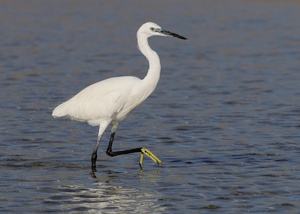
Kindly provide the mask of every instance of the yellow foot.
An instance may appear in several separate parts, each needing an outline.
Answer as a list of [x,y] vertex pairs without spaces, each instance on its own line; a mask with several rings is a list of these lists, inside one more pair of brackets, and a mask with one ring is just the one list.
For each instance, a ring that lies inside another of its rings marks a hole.
[[141,153],[140,162],[139,164],[142,171],[142,167],[144,156],[145,155],[146,155],[154,161],[154,162],[158,164],[162,164],[162,161],[149,150],[145,148],[141,148]]

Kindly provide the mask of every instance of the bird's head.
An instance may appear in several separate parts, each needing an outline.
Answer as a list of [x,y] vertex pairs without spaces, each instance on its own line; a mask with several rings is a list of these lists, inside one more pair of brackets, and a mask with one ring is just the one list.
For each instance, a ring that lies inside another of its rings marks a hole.
[[152,22],[148,22],[144,24],[139,28],[137,34],[145,35],[147,38],[153,36],[171,36],[176,37],[180,39],[186,40],[188,39],[175,33],[169,32],[171,31],[164,30],[158,25]]

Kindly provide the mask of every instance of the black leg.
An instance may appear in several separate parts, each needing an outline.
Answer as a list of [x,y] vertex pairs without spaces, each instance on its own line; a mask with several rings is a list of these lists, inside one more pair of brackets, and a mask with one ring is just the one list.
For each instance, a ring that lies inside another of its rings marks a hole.
[[107,148],[106,154],[112,157],[125,154],[135,153],[140,152],[141,154],[140,162],[139,163],[139,164],[142,171],[142,165],[144,157],[144,155],[146,155],[152,159],[155,163],[160,164],[163,162],[159,159],[151,152],[148,149],[144,148],[137,148],[128,150],[120,151],[113,152],[112,150],[112,146],[114,139],[115,136],[115,132],[112,132],[110,137],[109,144]]
[[96,172],[97,171],[96,168],[97,152],[98,151],[94,151],[92,154],[91,159],[92,167],[91,165],[92,172]]
[[106,154],[112,157],[114,156],[133,153],[139,152],[143,152],[140,150],[143,148],[137,148],[128,150],[113,152],[112,149],[112,145],[114,140],[115,134],[115,132],[113,132],[110,137],[109,144],[107,148]]
[[112,151],[112,145],[114,140],[115,132],[111,133],[111,134],[109,142],[106,153],[108,156]]

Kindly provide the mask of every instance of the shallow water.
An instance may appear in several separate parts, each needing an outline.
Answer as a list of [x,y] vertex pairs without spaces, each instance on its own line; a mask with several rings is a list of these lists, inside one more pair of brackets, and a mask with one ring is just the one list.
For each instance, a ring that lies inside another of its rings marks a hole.
[[[1,190],[0,213],[181,213],[298,213],[300,205],[300,145],[300,103],[299,96],[300,38],[300,4],[296,1],[228,1],[226,5],[211,1],[153,1],[149,2],[133,1],[119,2],[79,1],[18,1],[1,1],[0,6],[1,49],[0,56],[1,119],[0,124],[0,186]],[[139,173],[139,155],[135,154],[111,158],[104,155],[110,133],[105,135],[98,151],[97,171],[94,176],[90,175],[90,154],[96,141],[97,129],[86,124],[62,119],[54,119],[51,115],[53,108],[88,85],[112,76],[131,75],[143,77],[147,70],[147,62],[137,49],[135,35],[139,25],[150,20],[156,22],[167,29],[189,38],[188,42],[170,38],[151,38],[150,45],[160,54],[162,65],[161,79],[155,93],[119,126],[114,145],[116,150],[145,146],[163,160],[164,165],[158,167],[149,159],[145,159],[143,172]]]

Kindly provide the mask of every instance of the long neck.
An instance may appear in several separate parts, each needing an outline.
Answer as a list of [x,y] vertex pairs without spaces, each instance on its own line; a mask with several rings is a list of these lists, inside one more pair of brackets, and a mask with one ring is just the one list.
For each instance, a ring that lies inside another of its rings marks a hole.
[[149,88],[151,94],[154,90],[158,82],[159,81],[161,68],[160,61],[158,54],[153,50],[150,47],[148,43],[148,38],[142,35],[138,35],[137,37],[138,41],[138,45],[140,50],[144,56],[148,59],[149,63],[149,69],[147,74],[143,80],[143,84],[147,85]]

